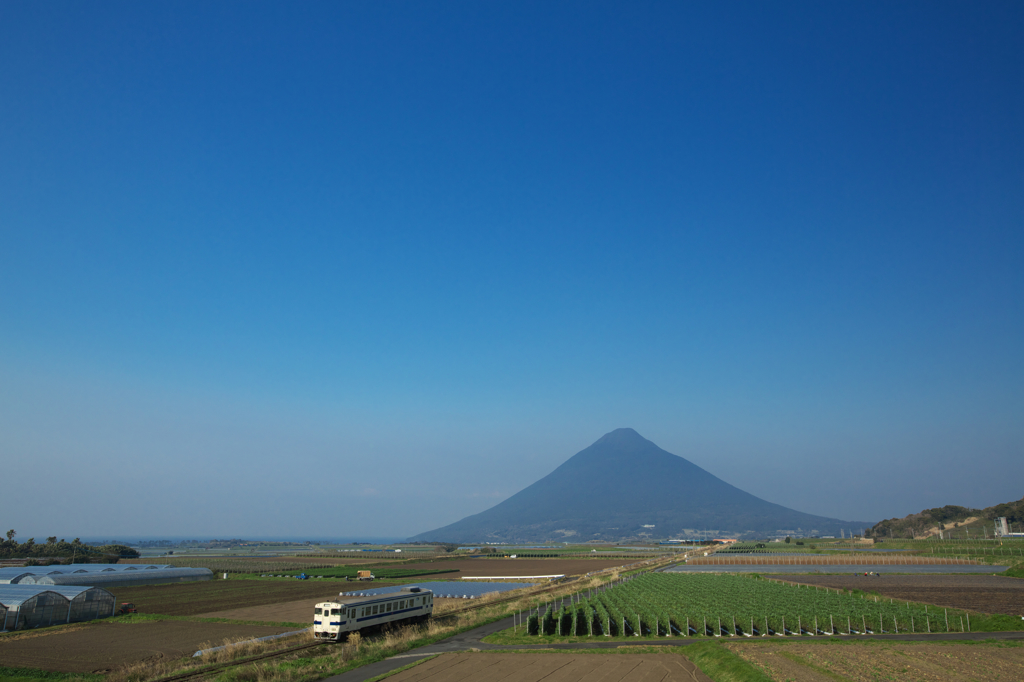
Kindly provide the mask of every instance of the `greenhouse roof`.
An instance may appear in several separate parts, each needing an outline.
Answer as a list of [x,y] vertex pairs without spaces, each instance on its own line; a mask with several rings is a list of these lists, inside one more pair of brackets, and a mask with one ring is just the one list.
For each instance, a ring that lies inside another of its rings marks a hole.
[[8,608],[19,605],[40,594],[50,592],[58,594],[70,601],[89,590],[102,589],[90,586],[59,586],[37,585],[0,585],[0,604]]
[[14,579],[26,575],[52,575],[74,573],[116,572],[157,570],[175,567],[171,565],[159,564],[82,564],[59,565],[55,564],[48,566],[34,566],[6,567],[0,568],[0,582],[10,582]]
[[60,574],[32,575],[22,578],[19,584],[43,585],[79,585],[86,584],[95,586],[110,585],[123,585],[135,582],[153,581],[168,582],[180,579],[207,579],[212,578],[212,571],[204,568],[169,567],[156,570],[76,573]]

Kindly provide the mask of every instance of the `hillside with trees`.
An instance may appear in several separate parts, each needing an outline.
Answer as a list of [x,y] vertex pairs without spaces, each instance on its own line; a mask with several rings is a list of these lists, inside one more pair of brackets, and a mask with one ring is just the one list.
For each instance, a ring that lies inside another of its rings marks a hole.
[[[988,526],[990,531],[997,518],[1006,517],[1008,522],[1013,525],[1024,524],[1024,498],[1018,501],[1002,503],[983,509],[977,509],[953,505],[929,509],[901,518],[894,518],[881,521],[867,531],[868,537],[883,538],[909,538],[933,535],[944,529],[957,529],[963,526]],[[983,532],[979,527],[979,533]]]

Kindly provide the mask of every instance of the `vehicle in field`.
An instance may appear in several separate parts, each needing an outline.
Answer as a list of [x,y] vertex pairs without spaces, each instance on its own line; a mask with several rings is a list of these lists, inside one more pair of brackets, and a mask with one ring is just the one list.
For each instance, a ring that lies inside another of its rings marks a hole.
[[301,580],[306,580],[310,577],[308,575],[304,573],[299,573],[301,574],[295,575],[296,579]]
[[318,603],[315,607],[313,628],[315,639],[339,642],[347,638],[349,633],[364,630],[372,627],[408,624],[427,620],[433,612],[433,591],[416,587],[404,587],[398,592],[360,597],[341,595],[334,601]]
[[371,571],[367,570],[361,570],[357,572],[357,580],[364,581],[372,581],[376,578]]
[[120,604],[119,604],[115,611],[115,615],[121,615],[133,613],[138,613],[136,606],[132,603],[125,602]]

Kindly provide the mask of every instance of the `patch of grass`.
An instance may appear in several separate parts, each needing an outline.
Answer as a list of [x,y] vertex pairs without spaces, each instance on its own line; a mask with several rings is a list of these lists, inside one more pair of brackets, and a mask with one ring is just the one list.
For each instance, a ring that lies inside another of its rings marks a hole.
[[770,678],[762,671],[752,664],[746,661],[717,642],[708,641],[695,643],[686,647],[682,653],[715,682],[771,682]]
[[104,675],[94,674],[64,673],[45,671],[27,668],[15,668],[0,666],[0,680],[7,682],[99,682],[104,679]]
[[1024,563],[1020,563],[1022,564],[1017,564],[998,575],[1016,578],[1024,578]]

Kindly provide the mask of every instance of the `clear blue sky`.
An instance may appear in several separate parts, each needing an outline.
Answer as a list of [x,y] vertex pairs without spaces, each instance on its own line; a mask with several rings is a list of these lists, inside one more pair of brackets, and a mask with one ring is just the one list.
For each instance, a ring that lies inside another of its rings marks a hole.
[[35,536],[406,536],[454,521],[514,494],[611,429],[625,426],[754,494],[810,513],[870,521],[951,503],[979,506],[1020,498],[1024,489],[1024,5],[1018,2],[952,3],[245,2],[95,3],[11,1],[0,5],[0,453],[4,479],[0,523]]

